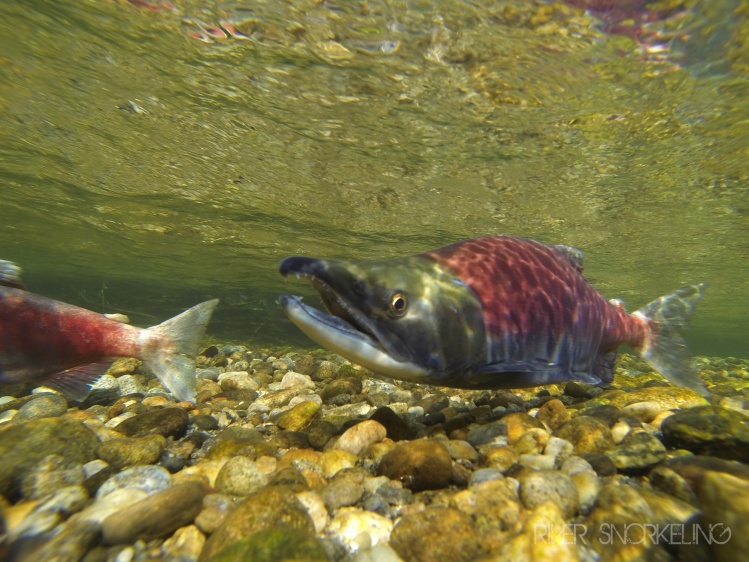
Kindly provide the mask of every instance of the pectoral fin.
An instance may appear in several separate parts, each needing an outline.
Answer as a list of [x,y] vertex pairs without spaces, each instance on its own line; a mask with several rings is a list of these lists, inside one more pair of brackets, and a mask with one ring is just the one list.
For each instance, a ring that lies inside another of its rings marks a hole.
[[44,381],[44,385],[60,392],[71,399],[81,402],[86,398],[93,384],[108,370],[112,363],[112,360],[82,365],[63,371],[52,376]]

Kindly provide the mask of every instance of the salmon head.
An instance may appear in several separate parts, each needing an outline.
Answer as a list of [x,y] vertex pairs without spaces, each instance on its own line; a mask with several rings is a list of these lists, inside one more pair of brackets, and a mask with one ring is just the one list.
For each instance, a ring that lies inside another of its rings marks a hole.
[[307,306],[298,296],[282,295],[279,300],[290,319],[308,336],[322,346],[377,373],[408,381],[447,385],[482,354],[485,344],[485,332],[481,301],[469,286],[429,257],[419,255],[385,260],[342,260],[290,257],[280,262],[279,269],[282,274],[306,278],[319,293],[327,312]]

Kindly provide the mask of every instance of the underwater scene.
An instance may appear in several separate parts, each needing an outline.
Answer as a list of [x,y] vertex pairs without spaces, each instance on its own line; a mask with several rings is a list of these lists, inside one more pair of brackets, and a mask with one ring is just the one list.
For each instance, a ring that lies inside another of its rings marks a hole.
[[749,63],[748,0],[8,0],[0,3],[0,561],[135,561],[534,562],[735,561],[749,553]]

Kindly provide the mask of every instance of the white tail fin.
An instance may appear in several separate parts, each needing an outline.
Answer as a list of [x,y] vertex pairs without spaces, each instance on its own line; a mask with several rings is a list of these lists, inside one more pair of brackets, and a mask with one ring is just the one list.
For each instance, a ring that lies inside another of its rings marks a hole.
[[173,393],[178,400],[195,401],[196,373],[195,359],[199,345],[211,316],[219,301],[215,299],[197,305],[174,317],[156,326],[144,330],[144,348],[141,358],[145,364],[157,377],[167,389]]
[[709,394],[692,361],[682,334],[686,329],[695,307],[704,294],[705,284],[684,287],[668,295],[659,298],[632,314],[648,321],[649,332],[644,343],[639,352],[645,360],[671,382],[691,389],[704,396]]

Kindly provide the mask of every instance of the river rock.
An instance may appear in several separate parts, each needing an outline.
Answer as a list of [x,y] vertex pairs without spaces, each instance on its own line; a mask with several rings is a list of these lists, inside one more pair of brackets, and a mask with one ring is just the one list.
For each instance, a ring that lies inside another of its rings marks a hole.
[[453,460],[466,460],[472,462],[478,461],[479,456],[477,451],[469,442],[462,440],[449,439],[443,442]]
[[319,492],[322,500],[330,513],[334,513],[338,509],[342,507],[354,505],[364,494],[364,489],[361,482],[357,482],[355,478],[337,477],[330,482]]
[[151,465],[134,466],[111,477],[98,488],[96,495],[97,499],[103,497],[116,490],[126,488],[139,488],[151,495],[167,489],[171,486],[172,480],[168,471],[162,467]]
[[306,400],[297,404],[293,407],[279,416],[276,420],[276,425],[282,429],[293,431],[300,431],[310,423],[321,409],[321,406],[315,402],[310,400]]
[[544,430],[543,424],[535,418],[524,412],[513,412],[502,417],[501,421],[505,423],[507,427],[507,444],[513,445],[528,431],[536,428]]
[[534,509],[547,501],[551,501],[557,504],[565,520],[569,519],[577,512],[579,505],[578,491],[571,477],[559,471],[548,470],[530,471],[523,474],[519,477],[520,487],[519,497],[527,509]]
[[749,417],[735,410],[716,406],[700,406],[678,412],[664,420],[661,427],[666,444],[675,448],[683,448],[702,455],[710,455],[727,459],[749,462]]
[[519,500],[516,488],[509,480],[501,476],[497,479],[493,479],[473,484],[468,489],[457,492],[450,500],[450,506],[457,509],[469,517],[473,527],[478,534],[483,537],[513,529],[519,519],[522,507]]
[[217,436],[215,444],[209,449],[208,456],[212,459],[216,459],[238,455],[253,457],[257,457],[265,455],[275,456],[276,448],[266,442],[263,436],[256,429],[243,427],[230,427],[225,429]]
[[483,445],[493,444],[502,446],[508,444],[508,428],[506,423],[502,420],[498,420],[487,424],[477,426],[469,430],[465,440],[469,442],[473,447],[477,448]]
[[369,419],[361,422],[346,430],[338,439],[335,443],[332,448],[349,452],[353,454],[358,455],[368,447],[373,444],[381,441],[387,436],[387,431],[385,427],[377,421]]
[[227,495],[246,496],[255,492],[267,484],[268,480],[268,476],[261,471],[257,463],[248,457],[240,456],[236,456],[229,459],[221,469],[216,478],[215,487],[219,492]]
[[187,562],[197,560],[204,546],[206,539],[202,532],[194,525],[187,525],[176,530],[172,536],[165,540],[161,547],[163,558],[166,562]]
[[519,439],[515,441],[513,447],[518,455],[540,454],[544,449],[549,440],[550,436],[548,432],[544,429],[538,428],[532,428],[523,433]]
[[32,468],[30,472],[23,478],[21,486],[24,499],[40,499],[64,487],[83,484],[84,478],[83,470],[79,464],[69,462],[59,455],[49,455]]
[[403,560],[418,562],[474,562],[481,550],[479,538],[466,515],[457,509],[445,507],[430,507],[422,512],[408,515],[401,518],[393,530],[390,539],[390,545]]
[[359,459],[356,455],[339,449],[332,449],[324,452],[318,463],[323,475],[328,479],[333,476],[341,470],[355,466]]
[[664,461],[653,469],[649,476],[652,486],[693,505],[699,505],[697,493],[707,472],[725,473],[740,478],[749,482],[749,466],[736,461],[731,461],[709,456],[684,455]]
[[354,395],[359,395],[362,391],[362,383],[360,379],[352,377],[345,377],[343,378],[337,379],[326,386],[319,392],[320,396],[325,403],[329,403],[331,399],[341,394]]
[[703,512],[702,531],[711,533],[712,537],[711,552],[717,562],[732,562],[738,560],[744,560],[749,550],[749,481],[728,474],[710,471],[705,474],[698,491],[701,507]]
[[209,535],[215,532],[224,521],[226,517],[245,498],[239,498],[222,494],[211,493],[204,496],[202,509],[195,519],[195,523],[202,532]]
[[414,491],[443,488],[448,485],[452,472],[452,461],[448,450],[438,441],[430,439],[423,439],[400,444],[384,456],[379,465],[378,474],[386,476],[393,480],[399,480],[408,488]]
[[555,436],[566,440],[572,443],[574,448],[574,454],[603,452],[613,447],[614,443],[611,431],[607,425],[595,418],[588,416],[579,416],[572,419],[561,427],[555,432]]
[[622,416],[630,416],[635,418],[642,422],[647,423],[651,422],[662,410],[661,404],[659,402],[652,400],[647,401],[630,403],[620,409]]
[[65,398],[58,394],[44,394],[34,398],[22,406],[15,415],[13,419],[14,423],[20,423],[29,421],[35,419],[60,416],[66,412],[69,407]]
[[206,487],[196,482],[186,482],[154,494],[107,517],[102,524],[102,537],[105,544],[129,544],[141,539],[146,541],[162,537],[171,533],[181,526],[191,523],[200,511]]
[[[250,495],[227,515],[224,521],[208,540],[200,556],[200,562],[207,562],[223,550],[236,542],[261,532],[266,533],[276,532],[282,538],[291,536],[314,537],[314,525],[304,507],[294,495],[282,487],[269,487]],[[234,560],[243,558],[230,558]]]
[[659,404],[661,410],[692,408],[693,407],[707,405],[708,403],[706,399],[690,389],[674,385],[658,386],[643,387],[612,397],[611,404],[616,406],[622,408],[631,404],[645,402],[655,402]]
[[413,438],[414,431],[405,421],[388,406],[381,406],[371,414],[370,419],[381,423],[386,429],[387,437],[395,441],[405,440]]
[[148,493],[142,489],[136,488],[123,488],[114,491],[103,497],[97,498],[94,503],[88,506],[78,514],[78,518],[93,522],[99,525],[109,516],[119,511],[148,497]]
[[622,471],[642,470],[651,467],[664,459],[667,452],[665,447],[660,440],[650,434],[643,432],[632,435],[619,445],[607,451],[606,453],[617,468]]
[[200,561],[207,560],[211,562],[233,562],[242,561],[263,562],[294,561],[317,562],[328,562],[329,559],[321,543],[314,535],[292,527],[282,527],[275,529],[263,529],[241,540],[234,542],[209,558],[205,558],[201,555]]
[[571,526],[566,523],[558,504],[552,501],[546,501],[535,508],[523,527],[523,531],[508,541],[497,551],[493,551],[486,560],[501,562],[525,561],[532,562],[579,562],[579,558],[576,543],[581,540],[575,536],[576,526]]
[[180,408],[160,408],[131,417],[123,421],[116,426],[114,430],[129,437],[139,437],[156,434],[166,437],[170,437],[180,438],[185,435],[189,421],[189,417],[186,411]]
[[345,507],[338,510],[328,526],[328,534],[339,543],[350,553],[377,545],[381,543],[387,543],[391,536],[393,524],[388,518],[373,512],[353,507]]
[[161,435],[153,434],[138,438],[116,438],[101,443],[97,449],[97,456],[112,466],[120,468],[127,466],[155,464],[159,460],[166,445],[166,439]]
[[83,520],[72,520],[62,526],[61,531],[37,550],[33,551],[33,560],[46,561],[70,562],[82,560],[88,551],[98,542],[100,529],[96,523]]
[[8,424],[0,427],[0,494],[10,498],[14,497],[19,491],[21,480],[28,470],[48,455],[54,454],[59,455],[69,463],[83,464],[92,460],[99,443],[95,434],[78,421],[61,418],[42,418],[19,424]]
[[570,414],[562,401],[558,399],[550,399],[540,406],[536,418],[539,421],[546,424],[553,431],[559,428],[571,418]]

